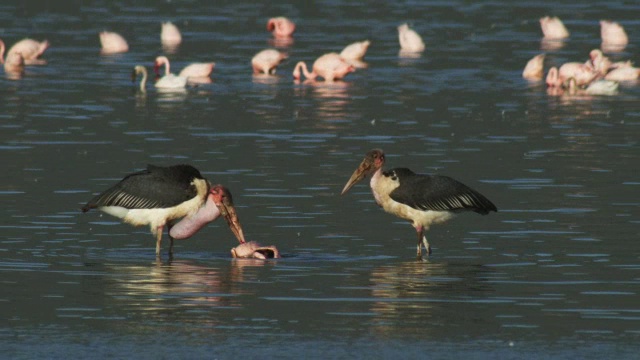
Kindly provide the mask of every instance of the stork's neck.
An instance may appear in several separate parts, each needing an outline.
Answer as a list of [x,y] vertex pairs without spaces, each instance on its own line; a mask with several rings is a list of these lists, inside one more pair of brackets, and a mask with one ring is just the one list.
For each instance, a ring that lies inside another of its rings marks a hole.
[[372,192],[377,204],[381,206],[383,205],[382,196],[384,194],[379,194],[379,191],[375,191],[378,187],[379,182],[383,175],[382,176],[383,171],[382,167],[379,167],[372,176],[370,182],[370,186],[372,190]]

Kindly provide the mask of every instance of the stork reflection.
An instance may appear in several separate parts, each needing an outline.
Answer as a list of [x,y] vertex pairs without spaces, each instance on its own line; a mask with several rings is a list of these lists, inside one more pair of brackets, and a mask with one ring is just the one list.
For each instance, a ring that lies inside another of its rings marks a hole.
[[[157,317],[169,317],[173,318],[192,317],[188,312],[193,311],[207,311],[218,308],[240,308],[244,305],[238,296],[252,294],[250,285],[262,270],[257,267],[272,266],[272,263],[254,259],[235,259],[226,265],[207,266],[191,260],[156,261],[150,264],[128,266],[120,264],[107,265],[110,276],[113,280],[105,293],[135,312],[144,312],[145,319]],[[203,317],[203,322],[215,322],[215,318]],[[257,269],[253,273],[248,268]]]
[[[408,328],[415,327],[417,331],[423,332],[427,323],[436,323],[443,319],[463,318],[466,314],[452,314],[460,310],[459,302],[469,301],[473,303],[474,298],[483,297],[492,290],[491,286],[482,282],[483,274],[489,271],[482,266],[469,264],[455,264],[443,262],[423,262],[410,261],[402,263],[381,266],[372,270],[370,275],[371,289],[371,297],[378,300],[371,303],[371,312],[375,314],[373,323],[375,332],[383,334],[392,335],[400,330],[406,332]],[[471,306],[469,312],[473,311]]]

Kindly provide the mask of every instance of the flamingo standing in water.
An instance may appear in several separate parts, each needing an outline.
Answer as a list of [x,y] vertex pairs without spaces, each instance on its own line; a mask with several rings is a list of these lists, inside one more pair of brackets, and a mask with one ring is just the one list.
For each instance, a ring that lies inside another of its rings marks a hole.
[[[215,62],[209,63],[192,63],[182,69],[178,76],[183,77],[188,79],[197,78],[202,78],[209,77],[215,66]],[[165,67],[165,75],[171,74],[170,69],[170,63],[168,58],[164,56],[159,56],[155,59],[154,68],[155,74],[159,74],[159,69],[163,64]]]
[[113,54],[126,52],[130,49],[127,42],[119,33],[111,32],[104,31],[99,33],[102,48],[101,51],[104,54]]
[[370,40],[364,40],[366,41],[355,42],[345,47],[340,54],[340,56],[355,67],[358,68],[363,68],[367,66],[362,60],[366,53],[370,45]]
[[251,62],[253,70],[253,74],[264,74],[271,75],[275,74],[276,69],[278,65],[288,57],[286,54],[274,49],[265,49],[256,54],[252,59]]
[[542,79],[543,75],[543,63],[545,58],[545,54],[538,54],[528,61],[524,69],[522,74],[523,78],[533,80],[538,80]]
[[322,77],[327,82],[332,82],[344,78],[347,74],[355,71],[355,67],[342,58],[338,53],[326,53],[314,61],[312,68],[312,72],[309,72],[306,64],[302,61],[298,62],[295,67],[293,73],[294,79],[299,80],[302,72],[307,79],[314,80],[318,77]]
[[582,88],[577,85],[575,78],[569,78],[567,81],[567,95],[613,95],[617,94],[618,86],[619,86],[618,82],[609,80],[597,80],[590,83],[588,85],[586,88]]
[[627,65],[621,65],[608,72],[605,76],[605,80],[620,81],[631,81],[636,80],[640,78],[640,68],[633,67],[628,63],[624,63]]
[[610,61],[608,57],[604,56],[603,52],[598,49],[594,49],[589,53],[590,58],[587,62],[587,65],[589,65],[598,72],[600,76],[606,75],[609,70],[612,66],[612,62]]
[[18,52],[10,52],[7,56],[6,61],[4,61],[4,68],[6,73],[11,75],[15,78],[19,78],[24,71],[25,61],[22,55]]
[[273,17],[268,20],[266,28],[277,38],[284,38],[291,37],[294,32],[296,27],[294,22],[285,17]]
[[[45,40],[41,42],[28,38],[26,38],[14,44],[7,53],[7,60],[12,54],[19,53],[23,60],[23,65],[43,65],[47,63],[47,61],[39,58],[46,50],[49,46],[49,42]],[[0,63],[4,63],[4,58],[5,46],[4,42],[0,39]],[[14,57],[13,62],[15,63],[17,58]]]
[[539,19],[544,38],[552,40],[555,39],[563,39],[569,37],[570,35],[569,31],[566,28],[561,20],[557,17],[552,17],[546,16]]
[[559,69],[555,67],[550,68],[546,78],[547,85],[551,87],[561,87],[568,79],[573,78],[575,79],[576,85],[581,86],[586,85],[593,81],[598,77],[599,73],[589,65],[582,63],[574,62],[570,62],[562,65]]
[[401,51],[406,52],[410,52],[415,53],[424,51],[425,45],[422,39],[418,33],[408,27],[406,23],[399,26],[398,27],[399,40],[401,49]]
[[[186,87],[187,83],[187,78],[174,75],[175,74],[167,74],[161,78],[154,84],[156,88],[160,89],[173,90],[182,90]],[[146,83],[148,78],[148,74],[147,70],[144,66],[136,65],[132,73],[132,81],[135,81],[138,75],[141,75],[142,77],[140,84],[140,90],[145,93],[146,89]]]
[[180,45],[182,41],[182,37],[180,32],[177,26],[170,22],[163,22],[161,25],[161,42],[163,46],[171,48]]
[[623,27],[619,23],[611,21],[605,20],[600,21],[601,31],[601,36],[602,42],[601,47],[608,51],[619,51],[623,49],[628,43],[628,37]]

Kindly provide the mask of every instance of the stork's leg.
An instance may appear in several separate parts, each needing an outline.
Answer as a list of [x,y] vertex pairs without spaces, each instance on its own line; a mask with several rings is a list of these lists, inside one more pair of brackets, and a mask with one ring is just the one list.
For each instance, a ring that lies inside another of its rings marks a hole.
[[170,234],[170,231],[173,225],[174,224],[168,224],[167,227],[167,234],[170,240],[169,255],[170,259],[171,258],[173,257],[173,253],[174,239]]
[[163,226],[159,226],[156,230],[156,256],[157,258],[161,257],[161,244],[163,233]]
[[422,247],[423,231],[423,227],[421,226],[417,226],[416,228],[418,241],[417,244],[417,259],[420,260],[422,259]]
[[432,254],[432,251],[429,243],[426,237],[426,235],[423,235],[422,241],[426,250],[428,256]]

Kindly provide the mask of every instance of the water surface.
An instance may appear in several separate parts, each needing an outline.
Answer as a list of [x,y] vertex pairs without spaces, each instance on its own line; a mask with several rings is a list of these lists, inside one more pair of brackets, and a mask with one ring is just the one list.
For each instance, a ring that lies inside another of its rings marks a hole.
[[[394,2],[387,5],[333,1],[283,5],[276,4],[138,1],[101,3],[1,5],[2,39],[9,45],[26,36],[51,41],[47,66],[28,67],[21,80],[0,76],[0,117],[3,169],[0,192],[2,204],[0,343],[7,358],[138,357],[234,358],[240,354],[251,357],[416,358],[430,355],[439,358],[630,358],[637,353],[640,333],[639,164],[640,86],[636,83],[621,84],[619,95],[595,97],[549,96],[542,82],[528,82],[520,77],[525,63],[539,52],[547,52],[546,68],[569,61],[586,61],[589,51],[600,46],[598,19],[621,21],[633,41],[622,52],[608,54],[612,59],[638,61],[639,6],[633,3],[565,2]],[[149,163],[165,165],[193,163],[207,178],[230,187],[248,239],[278,246],[285,258],[269,262],[229,259],[234,238],[221,221],[210,225],[190,240],[176,243],[176,258],[155,260],[153,239],[147,228],[134,228],[96,212],[81,214],[79,208],[94,194]],[[379,210],[364,182],[342,197],[339,192],[368,149],[384,148],[389,167],[404,166],[418,172],[447,174],[484,193],[501,211],[487,217],[467,213],[427,232],[435,254],[425,262],[415,261],[415,233],[408,224]],[[212,82],[179,93],[139,92],[129,76],[136,63],[150,67],[156,55],[165,54],[159,42],[160,21],[172,20],[183,32],[184,43],[169,56],[176,70],[194,61],[216,61]],[[297,61],[307,61],[365,38],[373,41],[365,59],[368,65],[335,84],[295,84],[290,74]],[[250,58],[274,43],[264,28],[268,17],[285,14],[299,24],[293,43],[281,49],[291,56],[272,79],[251,77]],[[538,18],[558,14],[573,35],[560,48],[549,50],[541,40]],[[428,49],[417,58],[400,58],[395,27],[407,21],[422,35]],[[130,41],[130,53],[101,57],[97,32],[107,29],[120,32]]]

